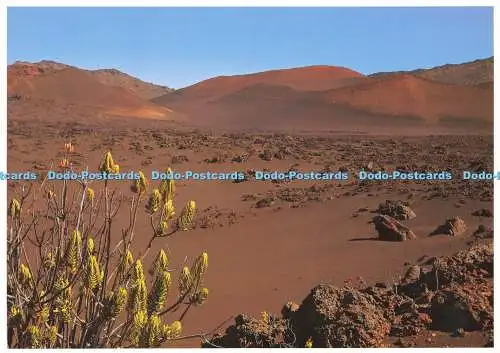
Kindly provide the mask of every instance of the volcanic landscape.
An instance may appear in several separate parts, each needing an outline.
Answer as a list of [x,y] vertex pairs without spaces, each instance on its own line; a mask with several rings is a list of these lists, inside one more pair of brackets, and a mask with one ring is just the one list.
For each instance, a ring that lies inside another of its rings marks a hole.
[[[312,347],[472,347],[493,345],[493,181],[484,180],[462,180],[462,171],[493,171],[493,57],[470,62],[404,72],[388,72],[365,75],[345,67],[313,66],[213,78],[176,90],[139,80],[115,69],[91,71],[51,61],[14,63],[8,67],[8,172],[33,171],[40,176],[35,182],[8,181],[8,199],[22,195],[22,187],[32,183],[40,191],[49,183],[42,180],[49,170],[58,170],[66,142],[75,146],[70,159],[72,169],[97,171],[105,153],[110,151],[121,171],[142,171],[149,181],[148,196],[160,183],[151,179],[151,171],[244,172],[245,180],[176,180],[175,205],[179,213],[188,200],[196,200],[197,210],[191,230],[152,242],[151,255],[165,248],[175,278],[186,259],[190,262],[204,250],[210,258],[204,284],[209,290],[208,300],[183,317],[183,333],[189,337],[172,344],[181,347],[219,346],[230,347],[303,347],[312,341]],[[453,180],[358,180],[359,170],[451,172]],[[349,180],[255,180],[255,171],[349,172]],[[129,221],[128,205],[132,200],[131,180],[109,182],[122,193],[125,210],[116,217],[112,246],[118,244]],[[142,205],[135,224],[134,255],[146,247],[150,237],[150,218]],[[27,212],[47,202],[42,196],[22,210]],[[104,181],[93,181],[90,185],[98,193]],[[56,196],[63,182],[53,181]],[[145,269],[150,267],[154,256],[145,259]],[[177,319],[180,313],[173,312],[168,320]]]

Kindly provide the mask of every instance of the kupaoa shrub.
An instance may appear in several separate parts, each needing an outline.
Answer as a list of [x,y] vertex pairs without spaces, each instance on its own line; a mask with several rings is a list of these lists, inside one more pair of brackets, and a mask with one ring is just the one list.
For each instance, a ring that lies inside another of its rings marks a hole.
[[[208,254],[204,251],[190,264],[180,264],[178,269],[171,270],[169,258],[163,249],[159,250],[149,271],[144,270],[144,261],[156,239],[164,239],[191,228],[196,211],[196,201],[188,201],[177,217],[174,204],[175,188],[174,180],[164,180],[151,192],[146,176],[141,171],[139,180],[134,180],[131,186],[132,195],[129,207],[123,207],[124,199],[116,186],[117,181],[107,180],[89,182],[84,180],[44,181],[21,188],[20,194],[10,200],[8,211],[7,268],[8,342],[10,348],[78,348],[117,347],[157,347],[169,341],[181,338],[183,318],[189,309],[202,304],[208,297],[208,289],[203,286],[203,278],[208,266]],[[138,212],[146,212],[150,218],[151,235],[134,234]],[[70,142],[64,145],[64,157],[58,166],[63,171],[73,171],[72,161],[75,151],[74,145]],[[106,152],[98,169],[104,173],[120,173],[120,168],[110,152]],[[115,220],[123,208],[130,221],[127,229],[117,229]],[[133,239],[138,237],[150,239],[145,249],[139,249]]]

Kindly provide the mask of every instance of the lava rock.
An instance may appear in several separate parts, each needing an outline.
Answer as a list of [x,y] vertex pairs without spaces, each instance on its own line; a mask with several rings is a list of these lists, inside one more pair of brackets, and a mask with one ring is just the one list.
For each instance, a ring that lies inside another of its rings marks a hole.
[[491,323],[493,319],[493,309],[490,304],[490,299],[482,292],[477,290],[477,288],[474,284],[469,286],[462,286],[454,283],[449,287],[438,291],[432,300],[430,311],[434,329],[449,332],[454,332],[460,329],[467,331],[474,331],[483,329]]
[[480,217],[493,217],[493,214],[491,210],[483,208],[484,209],[480,209],[472,213],[472,215]]
[[378,209],[375,211],[380,214],[389,216],[397,220],[409,220],[415,218],[416,216],[415,212],[406,204],[401,201],[395,201],[387,200],[383,203],[379,204]]
[[383,311],[372,296],[349,287],[338,288],[331,285],[319,285],[312,290],[302,303],[293,326],[297,328],[298,342],[304,342],[310,336],[314,343],[314,347],[376,347],[380,346],[384,338],[390,332],[390,324],[385,317]]
[[435,231],[431,233],[431,235],[435,235],[442,234],[452,236],[459,236],[463,234],[467,229],[467,226],[465,222],[461,218],[457,217],[453,217],[453,218],[447,220],[444,224],[439,226]]
[[385,215],[378,215],[373,218],[372,222],[377,230],[378,234],[380,240],[393,241],[404,241],[409,240],[416,239],[415,234],[406,226],[402,224],[393,218],[389,216]]

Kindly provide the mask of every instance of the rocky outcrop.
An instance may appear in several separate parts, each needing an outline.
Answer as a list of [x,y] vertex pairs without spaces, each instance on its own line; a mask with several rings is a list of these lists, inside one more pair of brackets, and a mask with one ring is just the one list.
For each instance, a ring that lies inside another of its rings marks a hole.
[[463,234],[467,229],[467,226],[465,222],[461,218],[457,217],[454,217],[447,220],[446,221],[443,225],[438,226],[436,230],[430,234],[433,235],[437,235],[441,234],[451,236],[459,236]]
[[385,317],[383,311],[372,296],[361,292],[355,289],[347,287],[340,288],[329,285],[319,285],[313,289],[303,302],[297,314],[296,321],[293,326],[297,328],[299,342],[311,337],[315,347],[376,347],[380,345],[385,336],[389,333],[390,325]]
[[416,239],[415,234],[406,226],[399,222],[395,219],[389,216],[385,215],[378,215],[373,218],[372,222],[377,230],[379,239],[387,241],[404,241],[409,240]]
[[485,329],[492,326],[493,318],[493,309],[490,303],[494,294],[489,290],[480,290],[477,286],[473,285],[461,286],[454,283],[448,288],[443,289],[437,292],[432,301],[430,314],[433,322],[433,329],[443,331],[454,332],[459,329],[470,331]]
[[283,307],[280,318],[265,314],[259,319],[240,314],[223,335],[216,336],[203,346],[208,347],[218,346],[223,347],[311,347],[315,348],[338,347],[353,347],[360,348],[385,346],[387,336],[399,337],[400,341],[407,337],[410,341],[429,330],[446,331],[460,338],[468,331],[482,330],[488,339],[487,346],[493,345],[493,336],[489,334],[493,329],[493,244],[477,245],[449,257],[431,258],[424,262],[409,267],[399,284],[391,286],[381,283],[362,289],[356,289],[348,286],[340,287],[324,284],[315,286],[300,305],[290,301]]
[[401,201],[395,201],[387,200],[383,203],[379,204],[378,209],[375,211],[380,214],[389,216],[397,220],[410,220],[416,217],[415,213],[408,205]]

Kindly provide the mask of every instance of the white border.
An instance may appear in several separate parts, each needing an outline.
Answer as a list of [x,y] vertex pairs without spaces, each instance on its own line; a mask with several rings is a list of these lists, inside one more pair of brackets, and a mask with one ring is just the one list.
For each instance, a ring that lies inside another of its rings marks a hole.
[[[124,0],[120,1],[100,0],[75,1],[55,0],[42,1],[24,0],[5,0],[0,7],[0,40],[5,45],[0,45],[2,55],[0,61],[1,92],[0,105],[4,114],[0,118],[0,137],[2,153],[0,155],[0,171],[7,171],[7,97],[6,93],[7,89],[6,81],[7,61],[6,49],[7,35],[7,13],[6,8],[10,6],[50,6],[73,7],[84,6],[103,7],[107,6],[124,7],[150,7],[155,6],[190,7],[207,6],[230,7],[242,6],[247,7],[272,7],[276,6],[285,7],[291,6],[298,7],[339,6],[345,7],[364,6],[376,7],[387,6],[403,7],[426,6],[495,6],[495,1],[477,1],[473,2],[460,0],[450,1],[422,0],[404,4],[396,0],[383,1],[337,0],[310,0],[306,1],[294,0],[261,0],[247,1],[214,0],[210,1],[182,0],[175,1],[161,0],[144,0],[138,1]],[[0,234],[6,234],[6,218],[8,201],[6,197],[7,186],[6,182],[0,182],[0,192],[4,201],[0,203],[0,222],[3,226],[4,231]],[[6,335],[5,331],[7,312],[6,305],[2,305],[4,314],[0,315],[0,337],[1,347],[7,348]],[[1,260],[2,271],[0,287],[1,287],[2,299],[6,297],[5,261]],[[494,224],[495,230],[500,222],[497,211],[500,207],[500,201],[495,197],[494,204],[495,219]],[[500,130],[500,124],[494,124],[495,142],[495,153],[500,142],[499,136]],[[0,259],[6,259],[6,237],[0,243]],[[500,170],[500,156],[494,156],[494,170]],[[498,28],[494,25],[494,43],[495,45],[500,34]],[[451,348],[457,352],[469,352],[475,348]],[[414,348],[419,351],[434,351],[442,348]],[[498,308],[495,312],[495,328],[499,318]],[[173,351],[187,351],[193,349],[183,349],[167,348]],[[498,101],[499,94],[495,89],[495,101]],[[496,328],[495,330],[495,343],[499,339]],[[390,352],[396,352],[404,349],[392,348]],[[497,292],[498,286],[495,280],[494,291]],[[498,267],[495,262],[495,272],[498,273]],[[500,195],[495,188],[495,196]],[[389,349],[379,348],[381,352]],[[497,17],[497,11],[495,11],[495,20]],[[495,241],[495,254],[497,249]],[[147,348],[141,351],[149,351]],[[239,349],[229,349],[234,351]],[[485,351],[484,347],[481,351]]]

